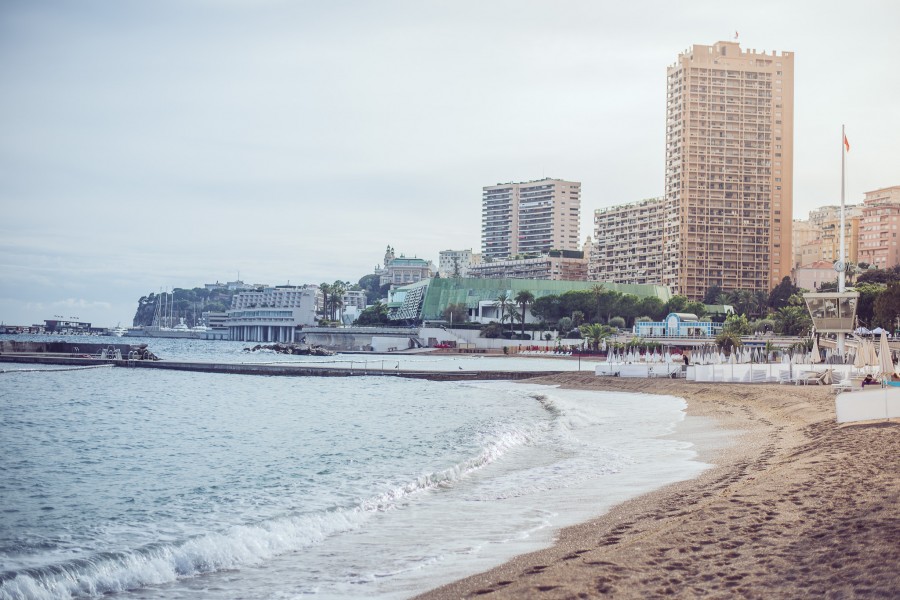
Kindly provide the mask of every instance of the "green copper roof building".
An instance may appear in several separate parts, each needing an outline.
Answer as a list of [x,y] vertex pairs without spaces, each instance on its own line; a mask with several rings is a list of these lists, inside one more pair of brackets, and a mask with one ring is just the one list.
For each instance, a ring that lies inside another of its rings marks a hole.
[[444,311],[450,304],[465,304],[467,308],[476,309],[480,302],[494,302],[500,296],[504,294],[512,298],[520,291],[527,290],[537,298],[550,295],[560,295],[570,291],[586,291],[600,285],[606,290],[635,295],[640,298],[655,297],[666,303],[671,297],[669,289],[664,286],[644,284],[619,284],[602,282],[537,280],[516,279],[445,278],[425,280],[393,290],[390,306],[392,319],[403,320],[417,319],[428,320],[440,320]]

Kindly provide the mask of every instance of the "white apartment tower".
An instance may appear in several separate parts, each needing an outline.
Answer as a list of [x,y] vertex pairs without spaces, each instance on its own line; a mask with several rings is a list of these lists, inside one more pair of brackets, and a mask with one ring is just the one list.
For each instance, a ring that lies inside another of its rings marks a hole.
[[483,188],[482,213],[482,260],[506,259],[522,254],[542,253],[551,250],[580,250],[580,183],[556,179],[546,178],[541,180],[518,183],[499,184]]
[[694,300],[702,298],[707,288],[716,284],[727,290],[743,289],[768,292],[791,272],[792,261],[793,95],[794,53],[743,51],[737,42],[719,42],[712,46],[696,45],[680,55],[667,72],[666,161],[665,195],[667,216],[664,237],[663,283]]

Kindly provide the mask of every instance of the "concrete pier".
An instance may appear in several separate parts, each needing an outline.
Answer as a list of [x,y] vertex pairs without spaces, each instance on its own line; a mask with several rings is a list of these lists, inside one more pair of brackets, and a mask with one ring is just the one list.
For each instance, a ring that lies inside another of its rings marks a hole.
[[279,364],[231,363],[212,363],[162,360],[156,361],[124,359],[120,360],[76,357],[68,354],[45,353],[3,353],[0,357],[0,372],[3,362],[53,365],[86,366],[102,364],[110,364],[117,367],[172,370],[228,374],[307,377],[332,377],[377,376],[400,377],[442,381],[521,380],[561,373],[564,371],[427,371],[386,368],[329,368]]

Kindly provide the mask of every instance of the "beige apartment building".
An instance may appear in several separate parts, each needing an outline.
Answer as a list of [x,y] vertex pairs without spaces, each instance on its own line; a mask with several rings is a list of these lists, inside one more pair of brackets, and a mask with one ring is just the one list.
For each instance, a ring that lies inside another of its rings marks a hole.
[[587,281],[588,260],[582,251],[552,251],[538,255],[531,255],[519,258],[504,259],[482,262],[470,267],[468,276],[472,278],[495,279],[520,279],[566,281]]
[[[802,250],[805,245],[818,241],[820,236],[820,228],[815,225],[808,220],[796,219],[792,221],[792,247],[794,255],[794,268],[809,263]],[[817,258],[814,260],[821,260]]]
[[526,182],[500,184],[483,187],[482,212],[482,260],[506,259],[525,254],[538,254],[552,250],[580,250],[580,183],[549,178]]
[[653,198],[640,201],[594,210],[594,242],[590,254],[588,276],[590,280],[632,284],[658,284],[662,281],[663,245],[663,227],[665,212],[664,198]]
[[890,268],[900,264],[900,246],[898,246],[898,225],[900,225],[900,186],[894,186],[865,193],[860,224],[859,260],[881,269]]
[[[840,206],[825,206],[810,211],[809,221],[795,220],[793,224],[793,245],[795,260],[795,267],[805,266],[822,261],[834,262],[840,259]],[[844,233],[845,262],[854,263],[858,262],[859,235],[862,212],[860,207],[856,205],[845,206]]]
[[677,293],[699,300],[710,286],[717,284],[726,290],[741,289],[769,291],[791,272],[793,257],[791,245],[793,164],[793,103],[794,53],[742,50],[737,42],[719,42],[711,46],[695,45],[680,55],[667,72],[666,169],[663,281]]

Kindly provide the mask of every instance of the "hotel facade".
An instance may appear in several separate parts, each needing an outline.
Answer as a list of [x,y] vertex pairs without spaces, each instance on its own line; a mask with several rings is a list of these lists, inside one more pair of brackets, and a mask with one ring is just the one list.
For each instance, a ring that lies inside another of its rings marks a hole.
[[743,289],[769,292],[792,268],[793,101],[794,53],[743,51],[736,42],[719,42],[711,46],[697,45],[681,54],[667,72],[665,211],[663,246],[662,281],[677,293],[699,300],[710,286],[718,285],[726,290]]
[[580,250],[580,226],[581,184],[577,182],[547,178],[528,182],[499,184],[483,187],[482,206],[482,261],[511,258],[523,254],[540,254],[552,250]]

